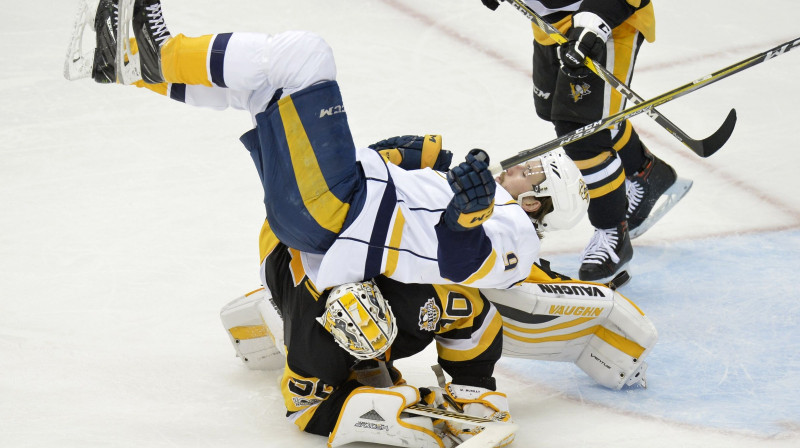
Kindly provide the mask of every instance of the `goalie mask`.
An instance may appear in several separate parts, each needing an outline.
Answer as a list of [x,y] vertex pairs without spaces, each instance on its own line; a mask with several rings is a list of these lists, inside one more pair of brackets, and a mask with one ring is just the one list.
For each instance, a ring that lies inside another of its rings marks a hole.
[[377,357],[386,352],[394,340],[398,330],[391,309],[374,282],[370,281],[343,284],[334,288],[330,293],[327,300],[325,313],[316,319],[326,330],[332,334],[336,343],[358,359],[364,360]]
[[576,225],[587,211],[589,203],[589,196],[588,189],[579,170],[572,160],[566,155],[563,149],[559,148],[533,160],[541,164],[541,168],[545,176],[545,180],[534,186],[531,191],[522,193],[517,197],[520,205],[525,197],[531,197],[541,198],[548,197],[552,199],[553,210],[540,218],[537,224],[544,230],[552,230],[569,229]]

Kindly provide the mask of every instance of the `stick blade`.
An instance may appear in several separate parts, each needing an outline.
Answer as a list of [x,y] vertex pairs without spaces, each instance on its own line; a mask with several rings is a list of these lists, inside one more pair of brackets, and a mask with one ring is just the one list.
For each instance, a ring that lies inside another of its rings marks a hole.
[[737,121],[737,115],[735,109],[731,109],[725,120],[719,129],[710,136],[702,140],[698,141],[699,145],[689,145],[692,150],[701,157],[706,158],[714,154],[727,142],[733,131]]

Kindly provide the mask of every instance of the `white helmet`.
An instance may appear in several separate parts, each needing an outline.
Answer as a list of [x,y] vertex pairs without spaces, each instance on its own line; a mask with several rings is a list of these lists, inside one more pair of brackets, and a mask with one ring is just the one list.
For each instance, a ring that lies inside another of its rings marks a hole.
[[326,330],[332,334],[336,343],[358,359],[364,360],[377,357],[386,352],[396,337],[398,330],[392,311],[374,282],[370,281],[343,284],[330,291],[326,304],[326,309],[322,316],[317,318],[318,322],[324,326]]
[[540,162],[545,175],[545,180],[538,185],[533,187],[532,191],[520,194],[517,199],[521,204],[524,197],[551,197],[553,202],[553,210],[545,215],[539,223],[543,230],[553,230],[568,229],[577,224],[587,211],[589,203],[588,189],[579,170],[572,160],[567,156],[561,147],[537,158]]

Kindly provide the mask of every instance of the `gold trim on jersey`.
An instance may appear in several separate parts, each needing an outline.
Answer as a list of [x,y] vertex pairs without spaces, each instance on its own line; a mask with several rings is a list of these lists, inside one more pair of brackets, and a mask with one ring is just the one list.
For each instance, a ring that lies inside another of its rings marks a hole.
[[468,285],[483,278],[490,273],[496,263],[497,255],[493,249],[488,258],[484,262],[480,269],[471,276],[462,283]]
[[405,219],[403,215],[402,210],[398,208],[394,224],[393,226],[387,251],[386,268],[383,274],[389,277],[394,273],[397,267],[400,253],[399,247],[400,248],[402,239],[403,231],[405,224]]
[[597,188],[589,190],[589,194],[592,199],[600,197],[605,195],[615,190],[623,183],[625,179],[625,175],[624,170],[616,179]]
[[278,100],[278,106],[285,133],[297,185],[305,207],[318,224],[325,229],[338,234],[342,227],[349,209],[349,204],[344,203],[331,192],[323,175],[308,137],[290,95]]
[[272,231],[266,218],[260,231],[259,240],[259,249],[260,261],[263,262],[272,252],[277,246],[280,243],[278,239]]
[[207,61],[213,35],[206,35],[198,37],[188,37],[182,34],[178,34],[167,41],[161,49],[162,73],[166,82],[171,83],[180,83],[190,85],[201,85],[212,87],[210,79]]
[[611,153],[609,151],[605,151],[589,159],[581,160],[573,160],[577,168],[582,171],[595,167],[602,164],[611,157]]
[[[438,356],[445,360],[452,361],[464,361],[473,359],[481,355],[488,349],[498,336],[503,329],[503,322],[501,314],[495,311],[489,324],[480,335],[480,338],[474,346],[468,349],[463,349],[447,348],[441,339],[437,345],[437,350]],[[461,340],[450,340],[457,343]]]

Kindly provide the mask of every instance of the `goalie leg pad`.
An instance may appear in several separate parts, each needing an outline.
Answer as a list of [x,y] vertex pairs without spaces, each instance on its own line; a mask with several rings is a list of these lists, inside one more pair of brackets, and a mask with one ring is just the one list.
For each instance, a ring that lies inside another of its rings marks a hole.
[[220,317],[237,355],[250,370],[272,370],[284,367],[285,363],[285,356],[283,340],[283,323],[277,308],[271,300],[271,295],[262,288],[238,298],[225,305],[221,310]]
[[354,442],[365,442],[395,446],[427,448],[441,448],[445,446],[440,436],[435,433],[431,418],[402,415],[404,407],[419,402],[420,398],[418,390],[411,386],[404,385],[384,388],[360,387],[354,390],[347,399],[340,413],[339,418],[328,440],[328,447],[335,447]]

